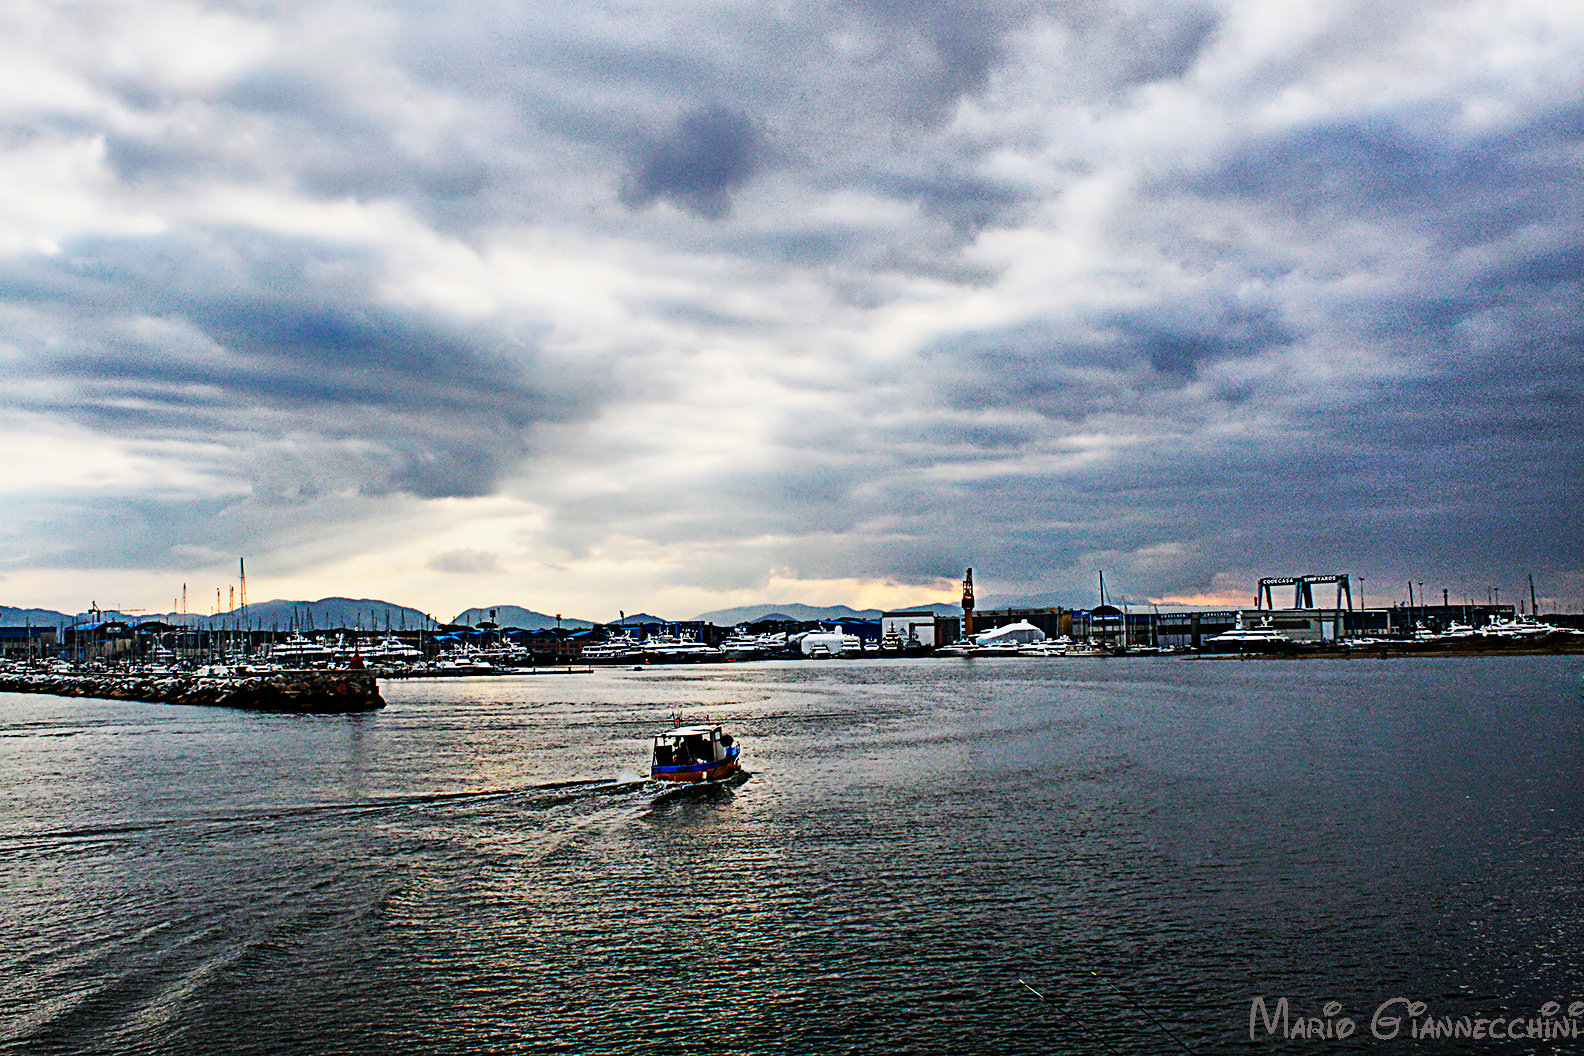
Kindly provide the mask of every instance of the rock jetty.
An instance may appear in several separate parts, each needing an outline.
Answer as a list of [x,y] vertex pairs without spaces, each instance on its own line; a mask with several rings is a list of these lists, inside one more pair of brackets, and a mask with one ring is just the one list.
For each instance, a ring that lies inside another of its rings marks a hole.
[[54,673],[33,672],[0,674],[0,692],[35,693],[158,703],[211,706],[272,712],[326,714],[374,711],[385,706],[373,674],[366,671],[340,670],[209,676],[186,674]]

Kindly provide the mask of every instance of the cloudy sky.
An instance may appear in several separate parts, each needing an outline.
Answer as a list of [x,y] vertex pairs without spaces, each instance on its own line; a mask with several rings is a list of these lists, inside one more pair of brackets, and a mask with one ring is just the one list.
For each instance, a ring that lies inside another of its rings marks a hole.
[[1341,570],[1364,576],[1370,601],[1404,596],[1408,580],[1456,598],[1527,595],[1526,573],[1555,605],[1584,607],[1584,6],[1570,0],[1072,0],[953,0],[462,2],[18,0],[0,15],[0,432],[0,604],[164,609],[188,582],[197,610],[247,557],[250,597],[375,596],[438,613],[502,601],[597,619],[642,609],[676,616],[756,600],[885,605],[950,598],[966,565],[987,593],[1091,599],[1097,568],[1119,596],[1140,602],[1248,600],[1258,576]]

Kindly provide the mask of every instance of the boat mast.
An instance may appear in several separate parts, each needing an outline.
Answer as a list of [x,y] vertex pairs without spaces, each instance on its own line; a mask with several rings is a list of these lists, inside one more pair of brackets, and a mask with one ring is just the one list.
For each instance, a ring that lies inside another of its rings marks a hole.
[[245,559],[239,556],[240,602],[241,620],[243,627],[243,636],[242,651],[245,656],[250,650],[250,643],[248,639],[248,633],[250,629],[247,623],[247,597],[245,567]]

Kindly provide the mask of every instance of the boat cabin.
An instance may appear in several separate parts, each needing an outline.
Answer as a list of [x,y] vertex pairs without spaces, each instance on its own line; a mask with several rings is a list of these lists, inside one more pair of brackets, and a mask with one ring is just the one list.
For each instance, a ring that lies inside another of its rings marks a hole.
[[709,726],[683,726],[655,735],[653,765],[657,767],[685,766],[691,764],[726,760],[734,742],[731,736],[723,732],[719,725]]

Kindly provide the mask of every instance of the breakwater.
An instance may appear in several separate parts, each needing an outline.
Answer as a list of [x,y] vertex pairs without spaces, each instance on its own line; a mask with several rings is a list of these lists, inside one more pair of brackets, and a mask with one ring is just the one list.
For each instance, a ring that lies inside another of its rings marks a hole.
[[171,704],[212,706],[273,712],[326,714],[374,711],[384,706],[374,674],[364,671],[333,670],[276,672],[254,675],[202,676],[186,674],[54,673],[31,672],[0,675],[0,692],[33,693]]

